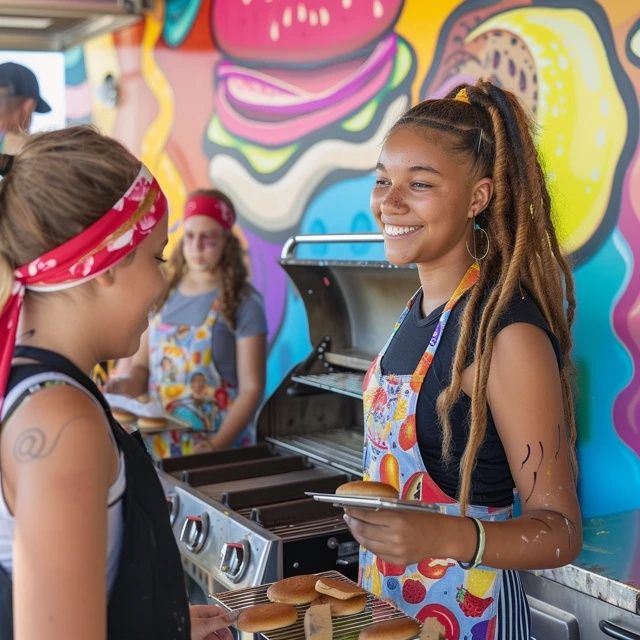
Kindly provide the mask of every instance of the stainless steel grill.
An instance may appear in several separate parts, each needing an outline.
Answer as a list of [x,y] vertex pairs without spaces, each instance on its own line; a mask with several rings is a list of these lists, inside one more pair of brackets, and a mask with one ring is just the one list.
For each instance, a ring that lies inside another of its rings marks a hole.
[[[334,638],[339,638],[356,635],[365,628],[373,624],[387,620],[406,617],[403,613],[387,603],[370,594],[367,598],[367,604],[363,612],[349,616],[332,618]],[[246,607],[269,602],[265,592],[270,585],[266,584],[258,587],[213,594],[213,601],[230,611],[234,611]],[[296,606],[299,612],[298,619],[294,625],[260,634],[267,640],[304,640],[305,636],[303,627],[304,613],[309,605]],[[329,577],[351,582],[335,570],[316,574],[320,577]]]

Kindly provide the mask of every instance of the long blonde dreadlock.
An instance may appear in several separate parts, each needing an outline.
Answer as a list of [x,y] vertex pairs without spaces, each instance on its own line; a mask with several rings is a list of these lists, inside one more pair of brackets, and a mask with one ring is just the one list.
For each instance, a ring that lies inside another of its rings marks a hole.
[[[437,410],[442,427],[443,460],[449,460],[452,441],[450,410],[459,397],[476,318],[479,312],[479,324],[475,340],[475,375],[472,394],[469,436],[460,462],[459,499],[464,513],[470,501],[473,471],[479,450],[485,438],[487,422],[487,385],[492,351],[498,323],[516,289],[523,286],[539,306],[551,331],[558,337],[563,363],[560,373],[563,396],[565,424],[574,476],[577,472],[575,449],[576,430],[572,383],[573,376],[571,327],[575,313],[574,285],[570,267],[561,252],[552,220],[551,201],[533,137],[533,123],[514,94],[481,80],[475,86],[459,85],[444,99],[424,101],[409,110],[394,125],[390,131],[403,127],[437,130],[445,134],[453,152],[462,154],[472,160],[473,169],[480,177],[492,176],[494,184],[494,194],[488,207],[477,218],[491,239],[488,252],[481,262],[479,282],[471,291],[461,318],[460,334],[453,360],[451,383],[438,397]],[[454,99],[463,89],[464,99]]]

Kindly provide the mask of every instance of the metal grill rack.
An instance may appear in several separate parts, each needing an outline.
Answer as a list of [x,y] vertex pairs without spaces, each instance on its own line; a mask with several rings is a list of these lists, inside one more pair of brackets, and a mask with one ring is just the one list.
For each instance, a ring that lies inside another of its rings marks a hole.
[[[351,638],[356,638],[359,632],[370,625],[387,620],[407,617],[400,610],[368,593],[366,609],[358,614],[332,618],[333,636],[336,640]],[[256,587],[218,593],[214,596],[210,596],[213,601],[230,611],[234,611],[246,607],[270,602],[265,594],[270,584],[264,584]],[[302,605],[297,607],[299,613],[297,622],[290,626],[260,634],[265,640],[304,640],[304,612],[310,605]],[[317,577],[329,577],[353,584],[352,582],[336,571],[319,572]]]
[[354,474],[362,474],[363,427],[355,427],[351,429],[334,429],[329,432],[319,431],[285,435],[277,437],[267,437],[266,441],[275,443],[281,447],[307,456],[341,470]]
[[295,375],[291,377],[291,381],[353,397],[361,399],[363,395],[362,390],[362,386],[364,378],[364,374],[349,372],[334,372],[330,373],[325,373],[301,375]]

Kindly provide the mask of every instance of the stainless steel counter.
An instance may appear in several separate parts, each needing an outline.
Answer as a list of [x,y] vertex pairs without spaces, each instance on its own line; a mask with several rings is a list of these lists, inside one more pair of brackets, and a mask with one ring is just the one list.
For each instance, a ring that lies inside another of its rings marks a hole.
[[567,586],[635,614],[640,614],[640,509],[586,520],[583,524],[584,537],[583,550],[574,563],[560,568],[533,572],[560,584]]
[[532,611],[532,640],[603,640],[610,637],[619,640],[640,640],[640,509],[585,520],[583,550],[574,563],[561,568],[539,571],[522,572],[523,583]]

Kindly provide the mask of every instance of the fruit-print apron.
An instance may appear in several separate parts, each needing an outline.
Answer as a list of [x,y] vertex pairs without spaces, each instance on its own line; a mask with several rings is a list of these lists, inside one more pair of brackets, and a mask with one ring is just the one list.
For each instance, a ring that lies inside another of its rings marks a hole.
[[[364,479],[385,482],[397,487],[401,498],[439,504],[442,514],[460,515],[460,504],[442,491],[426,471],[417,440],[416,409],[420,389],[433,359],[452,309],[466,291],[476,283],[479,275],[479,267],[475,262],[466,273],[444,309],[427,348],[412,375],[382,375],[380,362],[393,336],[404,319],[416,298],[417,292],[410,300],[395,326],[391,336],[367,372],[363,385],[363,399],[365,424]],[[382,598],[390,601],[406,613],[422,622],[433,617],[444,627],[446,640],[491,640],[495,639],[497,604],[502,582],[502,571],[483,566],[464,571],[453,558],[425,558],[422,562],[404,567],[385,562],[366,549],[360,548],[360,583],[364,588]],[[511,516],[511,507],[499,509],[470,505],[468,515],[484,520],[503,520]]]
[[[209,435],[218,431],[228,410],[237,394],[237,389],[222,378],[216,366],[212,346],[213,329],[219,317],[219,302],[216,298],[202,325],[168,324],[161,321],[161,314],[156,314],[149,326],[150,375],[149,388],[151,396],[159,400],[167,412],[190,425],[191,429],[170,429],[142,435],[151,453],[157,459],[191,454],[201,446],[206,449]],[[233,448],[253,444],[253,429],[249,426],[243,430],[233,443]]]

